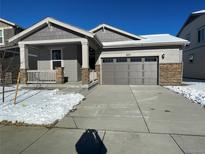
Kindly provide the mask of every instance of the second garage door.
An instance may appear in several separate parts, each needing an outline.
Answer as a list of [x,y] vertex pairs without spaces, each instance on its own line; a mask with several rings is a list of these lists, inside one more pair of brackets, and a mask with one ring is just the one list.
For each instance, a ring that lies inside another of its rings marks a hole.
[[124,57],[121,57],[117,58],[103,58],[102,61],[102,84],[107,85],[147,85],[154,85],[158,84],[158,57],[128,57],[130,58]]

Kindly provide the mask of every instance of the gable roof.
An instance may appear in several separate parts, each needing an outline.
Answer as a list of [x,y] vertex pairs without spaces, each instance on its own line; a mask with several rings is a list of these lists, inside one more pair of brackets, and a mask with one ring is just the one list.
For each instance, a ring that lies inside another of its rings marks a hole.
[[17,25],[7,20],[0,18],[0,22],[1,21],[7,24],[12,26],[16,26]]
[[100,29],[105,28],[110,29],[119,33],[123,34],[132,38],[139,39],[144,39],[142,37],[135,35],[120,29],[114,27],[106,24],[101,24],[96,27],[90,30],[90,32],[94,33]]
[[11,26],[19,28],[23,30],[24,29],[20,26],[14,23],[9,21],[2,18],[0,18],[0,22],[6,23],[7,24]]
[[59,21],[50,17],[48,17],[44,19],[37,23],[25,30],[16,35],[9,39],[9,42],[12,42],[20,39],[30,34],[36,30],[42,27],[46,24],[52,23],[60,26],[65,28],[76,32],[89,37],[94,38],[94,34],[93,34],[89,32],[76,27],[70,25]]
[[199,11],[193,12],[190,14],[185,22],[178,33],[177,32],[177,36],[179,36],[181,32],[184,28],[184,27],[193,21],[197,18],[200,17],[200,16],[205,14],[205,10],[201,10]]
[[155,46],[172,45],[185,45],[189,44],[189,41],[173,36],[169,34],[157,34],[153,35],[142,35],[140,36],[146,39],[138,40],[125,41],[111,42],[103,42],[103,44],[104,48],[108,48],[123,47],[138,47]]

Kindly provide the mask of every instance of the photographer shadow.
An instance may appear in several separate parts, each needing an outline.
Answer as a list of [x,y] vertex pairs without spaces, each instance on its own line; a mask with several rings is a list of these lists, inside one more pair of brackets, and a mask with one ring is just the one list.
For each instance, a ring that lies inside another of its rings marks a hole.
[[104,144],[99,136],[97,131],[93,129],[87,129],[82,135],[78,141],[75,146],[76,148],[76,152],[79,154],[98,154],[98,153],[102,154],[106,154],[107,152],[107,150]]

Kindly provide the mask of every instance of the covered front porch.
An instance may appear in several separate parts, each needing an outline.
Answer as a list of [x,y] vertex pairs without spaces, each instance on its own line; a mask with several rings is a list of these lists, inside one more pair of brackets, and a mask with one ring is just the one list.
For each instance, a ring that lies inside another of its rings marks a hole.
[[[74,83],[89,84],[97,79],[97,74],[95,70],[95,50],[92,46],[87,39],[82,38],[78,39],[67,39],[49,40],[21,41],[18,43],[20,48],[20,82],[24,84],[53,84]],[[34,57],[28,57],[29,53],[35,55]]]

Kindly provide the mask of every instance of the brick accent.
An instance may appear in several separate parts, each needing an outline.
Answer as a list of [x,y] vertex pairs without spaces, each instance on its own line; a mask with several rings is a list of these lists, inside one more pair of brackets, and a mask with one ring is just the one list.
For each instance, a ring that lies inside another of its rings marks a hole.
[[182,81],[182,64],[180,63],[168,63],[164,64],[159,64],[159,70],[160,68],[159,74],[160,78],[159,83],[161,85],[181,85]]
[[63,84],[64,82],[64,68],[62,67],[57,67],[55,68],[56,72],[56,83],[59,84]]
[[97,79],[100,83],[100,65],[95,65],[95,70],[97,74]]
[[27,83],[27,69],[20,69],[20,83],[25,84]]
[[90,81],[89,76],[89,69],[87,68],[82,68],[82,84],[89,84],[89,79]]

